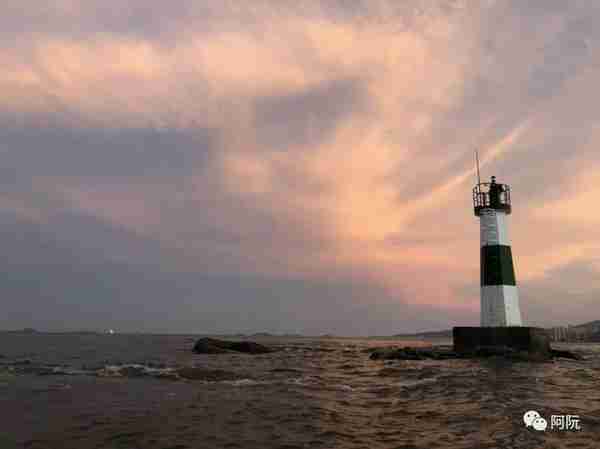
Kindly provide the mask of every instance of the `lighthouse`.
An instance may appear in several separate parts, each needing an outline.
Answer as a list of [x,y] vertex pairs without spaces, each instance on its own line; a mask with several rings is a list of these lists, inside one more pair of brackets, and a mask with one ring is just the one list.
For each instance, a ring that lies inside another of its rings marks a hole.
[[480,278],[481,282],[480,305],[480,327],[499,327],[522,326],[520,307],[511,248],[507,225],[508,217],[511,213],[511,206],[510,187],[505,184],[497,183],[495,176],[490,177],[492,181],[481,183],[478,175],[478,183],[473,189],[473,197],[474,213],[480,220]]
[[543,328],[523,326],[522,321],[511,248],[507,226],[508,216],[512,213],[510,185],[498,183],[493,175],[490,182],[481,182],[479,174],[479,165],[478,156],[476,151],[477,173],[477,183],[473,190],[474,215],[480,219],[480,271],[481,288],[480,307],[480,327],[453,326],[453,350],[464,356],[483,356],[491,354],[500,354],[509,355],[516,352],[536,360],[543,360],[551,357],[552,352],[547,331]]

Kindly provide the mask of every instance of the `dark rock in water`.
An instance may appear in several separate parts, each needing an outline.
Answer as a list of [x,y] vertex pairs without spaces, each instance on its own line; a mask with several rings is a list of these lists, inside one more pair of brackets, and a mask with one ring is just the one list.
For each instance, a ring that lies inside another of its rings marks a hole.
[[142,366],[129,365],[131,366],[124,366],[119,368],[119,374],[125,377],[133,378],[136,377],[144,377],[148,374],[146,369]]
[[215,339],[206,337],[197,340],[192,351],[202,354],[215,354],[231,352],[238,352],[252,354],[258,354],[269,353],[273,351],[272,349],[260,344],[254,342],[248,341],[234,342]]
[[378,360],[393,359],[392,354],[396,354],[397,348],[391,347],[393,348],[375,348],[371,351],[369,351],[370,353],[369,358],[373,360]]
[[254,342],[248,341],[244,341],[240,342],[233,342],[229,343],[230,350],[238,352],[253,354],[260,354],[274,352],[271,348],[265,346]]
[[184,379],[193,380],[217,381],[230,380],[237,380],[245,378],[235,373],[223,370],[215,369],[209,369],[198,367],[185,367],[177,370],[176,372],[179,377]]
[[583,360],[583,357],[578,354],[569,351],[552,349],[547,355],[542,351],[529,351],[503,345],[481,345],[470,348],[470,351],[460,352],[454,351],[447,347],[428,347],[424,348],[402,347],[375,348],[371,352],[370,359],[375,360],[418,360],[431,359],[438,360],[468,358],[502,358],[515,361],[547,361],[557,357],[567,358],[577,360]]
[[202,354],[213,354],[226,353],[230,351],[227,348],[222,346],[220,341],[209,338],[201,338],[195,342],[193,349],[194,352]]
[[552,357],[558,358],[558,357],[571,359],[578,360],[583,360],[583,358],[581,355],[574,353],[570,351],[564,350],[551,349],[551,353]]

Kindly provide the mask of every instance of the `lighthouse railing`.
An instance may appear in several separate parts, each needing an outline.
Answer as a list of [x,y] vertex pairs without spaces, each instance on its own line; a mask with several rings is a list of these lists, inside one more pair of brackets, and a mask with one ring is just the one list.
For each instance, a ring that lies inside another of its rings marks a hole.
[[496,184],[502,187],[502,191],[499,193],[498,202],[493,204],[490,197],[490,189],[491,183],[487,182],[485,183],[478,183],[473,189],[473,203],[475,215],[479,216],[479,212],[483,209],[490,208],[500,210],[510,214],[511,212],[511,203],[510,186],[503,184]]

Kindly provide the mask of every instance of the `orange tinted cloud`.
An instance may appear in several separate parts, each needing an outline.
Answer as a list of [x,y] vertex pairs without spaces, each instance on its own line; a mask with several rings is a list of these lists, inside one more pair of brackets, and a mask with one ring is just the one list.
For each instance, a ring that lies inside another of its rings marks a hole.
[[[373,280],[402,302],[471,309],[478,298],[459,293],[478,283],[478,224],[471,211],[471,186],[474,181],[472,150],[479,147],[484,175],[495,173],[514,187],[516,207],[511,221],[520,280],[540,279],[552,269],[586,257],[597,244],[596,235],[584,244],[565,234],[542,250],[543,243],[554,238],[551,229],[569,218],[571,226],[595,224],[597,217],[586,208],[595,195],[595,179],[571,197],[547,200],[543,191],[528,192],[541,182],[528,180],[533,174],[556,173],[558,184],[566,184],[581,166],[560,177],[563,154],[554,143],[557,125],[576,109],[567,99],[575,96],[584,105],[598,71],[583,52],[563,67],[551,61],[554,54],[572,53],[573,32],[569,16],[545,18],[535,37],[516,12],[495,28],[493,19],[504,11],[503,5],[459,7],[449,12],[435,6],[421,14],[398,12],[396,2],[368,3],[361,15],[329,10],[314,2],[304,13],[291,6],[274,7],[267,2],[253,7],[211,6],[209,15],[223,25],[203,29],[193,6],[189,17],[178,17],[182,27],[160,24],[170,31],[168,40],[145,29],[127,33],[114,31],[85,36],[42,33],[22,47],[1,53],[0,61],[6,69],[0,75],[1,112],[7,116],[66,115],[68,125],[103,129],[148,128],[186,132],[209,128],[216,136],[205,160],[176,178],[177,186],[149,174],[141,180],[61,179],[50,189],[78,210],[167,242],[201,258],[212,243],[196,231],[204,226],[227,230],[235,244],[214,244],[221,256],[238,262],[246,271],[279,277],[322,278],[341,273]],[[88,13],[75,2],[64,2],[59,17],[82,17]],[[567,142],[579,132],[573,122],[561,131]],[[572,116],[593,114],[592,103]],[[544,155],[523,164],[536,150]],[[544,206],[526,208],[538,199]],[[585,158],[596,163],[589,149]]]

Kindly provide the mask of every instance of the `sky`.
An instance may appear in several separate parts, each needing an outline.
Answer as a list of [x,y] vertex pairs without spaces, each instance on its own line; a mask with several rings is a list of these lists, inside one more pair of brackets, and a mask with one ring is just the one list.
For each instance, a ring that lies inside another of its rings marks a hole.
[[304,0],[203,1],[113,0],[5,0],[0,7],[0,222],[0,296],[2,329],[32,327],[45,330],[112,329],[125,332],[205,333],[254,332],[355,335],[387,335],[479,324],[479,221],[473,214],[471,191],[475,183],[474,149],[479,148],[482,177],[511,185],[513,208],[509,228],[524,324],[539,326],[575,324],[600,318],[600,211],[595,207],[600,191],[600,27],[600,3],[593,0],[486,1]]

